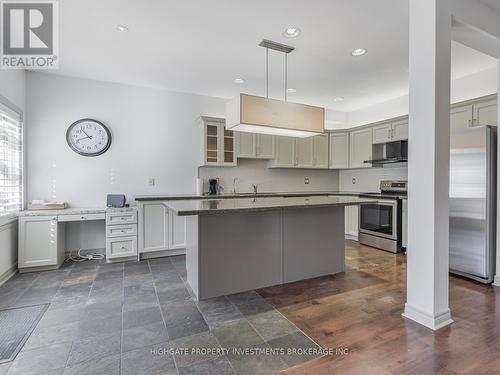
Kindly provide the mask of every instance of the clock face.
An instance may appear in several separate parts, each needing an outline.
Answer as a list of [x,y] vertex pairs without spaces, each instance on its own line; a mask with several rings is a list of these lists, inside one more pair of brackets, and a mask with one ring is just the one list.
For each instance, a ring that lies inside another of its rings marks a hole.
[[103,154],[110,147],[111,141],[111,134],[108,128],[99,121],[91,119],[83,119],[75,122],[67,129],[66,137],[68,144],[75,152],[84,156],[97,156]]

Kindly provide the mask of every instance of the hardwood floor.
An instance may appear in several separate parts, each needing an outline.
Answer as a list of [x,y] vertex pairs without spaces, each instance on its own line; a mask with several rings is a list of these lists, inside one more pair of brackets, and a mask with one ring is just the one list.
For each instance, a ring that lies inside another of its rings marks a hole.
[[348,354],[337,352],[281,372],[288,375],[309,374],[463,374],[500,374],[500,289],[483,285],[458,277],[450,276],[450,306],[454,321],[452,325],[435,332],[402,317],[406,293],[406,259],[404,255],[398,255],[372,249],[348,240],[346,252],[347,268],[345,274],[323,277],[259,290],[258,292],[315,341],[325,348],[347,349]]

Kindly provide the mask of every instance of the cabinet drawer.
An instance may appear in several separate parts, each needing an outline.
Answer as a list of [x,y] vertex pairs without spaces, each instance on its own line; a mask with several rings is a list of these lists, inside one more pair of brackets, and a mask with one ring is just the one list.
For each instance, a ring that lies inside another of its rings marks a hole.
[[106,240],[106,257],[109,259],[124,257],[132,256],[137,255],[137,237],[120,237],[118,238],[111,238]]
[[136,223],[137,223],[137,211],[131,211],[129,212],[108,212],[106,215],[106,221],[107,225],[121,224]]
[[135,224],[126,224],[122,225],[107,225],[106,228],[106,237],[116,237],[131,236],[135,236],[137,233],[137,225]]
[[74,214],[62,215],[58,215],[57,220],[60,222],[83,221],[92,220],[104,220],[105,218],[105,214],[103,213],[99,213],[95,214]]

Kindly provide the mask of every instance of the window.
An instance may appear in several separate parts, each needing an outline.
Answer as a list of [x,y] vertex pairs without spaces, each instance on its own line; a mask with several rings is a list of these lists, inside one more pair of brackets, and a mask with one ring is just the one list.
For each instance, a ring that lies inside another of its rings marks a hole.
[[0,216],[11,214],[23,209],[23,137],[22,116],[18,113],[0,102]]

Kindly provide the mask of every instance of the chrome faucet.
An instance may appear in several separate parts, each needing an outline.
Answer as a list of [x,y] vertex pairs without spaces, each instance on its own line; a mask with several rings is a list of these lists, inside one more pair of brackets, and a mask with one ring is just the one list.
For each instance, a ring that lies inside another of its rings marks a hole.
[[258,185],[256,184],[252,184],[254,194],[257,194],[258,192]]

